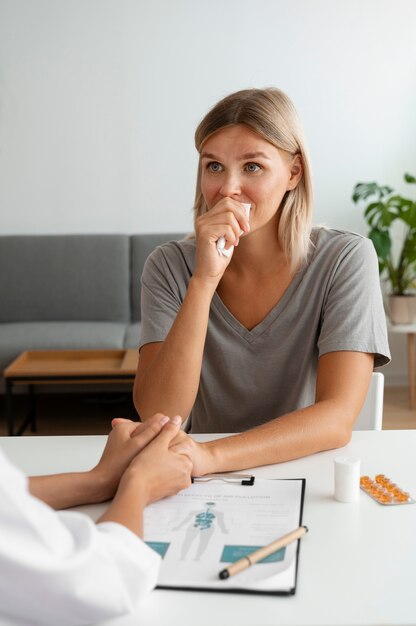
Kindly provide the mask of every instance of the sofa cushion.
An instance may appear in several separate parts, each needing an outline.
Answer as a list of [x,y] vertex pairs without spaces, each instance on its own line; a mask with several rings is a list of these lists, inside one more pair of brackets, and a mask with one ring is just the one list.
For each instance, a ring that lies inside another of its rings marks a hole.
[[141,320],[141,277],[146,259],[155,248],[160,245],[167,242],[180,240],[187,236],[183,233],[159,233],[155,234],[143,234],[131,236],[131,272],[132,314],[132,320],[136,322]]
[[0,324],[0,372],[8,365],[22,352],[26,350],[38,350],[117,349],[124,348],[124,340],[126,327],[125,323],[107,322],[22,322],[20,323],[6,323]]
[[126,327],[126,331],[124,339],[124,348],[138,348],[140,340],[141,325],[140,322],[135,322],[137,323],[130,324]]
[[51,321],[128,321],[130,317],[129,239],[127,235],[25,235],[0,237],[0,291],[2,298],[0,309],[0,322]]

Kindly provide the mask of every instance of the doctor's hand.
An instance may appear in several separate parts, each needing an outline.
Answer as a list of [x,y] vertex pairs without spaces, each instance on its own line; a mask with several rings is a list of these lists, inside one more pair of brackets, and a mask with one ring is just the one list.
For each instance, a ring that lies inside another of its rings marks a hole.
[[91,470],[91,474],[94,478],[97,490],[100,494],[100,500],[106,500],[112,498],[116,491],[121,477],[135,456],[143,450],[160,432],[165,424],[170,421],[168,417],[158,413],[144,423],[139,423],[117,417],[112,422],[113,429],[110,433],[101,458],[96,467]]
[[[192,464],[188,456],[174,451],[169,447],[171,442],[180,430],[181,417],[176,417],[162,425],[161,430],[142,450],[132,461],[121,478],[115,497],[105,513],[101,517],[98,522],[106,522],[110,521],[122,524],[139,536],[143,537],[143,513],[146,506],[154,501],[176,493],[190,485]],[[139,434],[131,438],[132,441],[139,439],[145,431],[142,430]],[[138,427],[133,422],[133,428]]]
[[[134,458],[125,472],[120,482],[119,490],[123,490],[126,485],[133,483],[140,492],[146,505],[147,504],[176,493],[191,484],[192,463],[186,451],[180,452],[170,446],[180,430],[181,418],[176,416],[163,425],[160,433]],[[138,433],[133,439],[140,437]]]

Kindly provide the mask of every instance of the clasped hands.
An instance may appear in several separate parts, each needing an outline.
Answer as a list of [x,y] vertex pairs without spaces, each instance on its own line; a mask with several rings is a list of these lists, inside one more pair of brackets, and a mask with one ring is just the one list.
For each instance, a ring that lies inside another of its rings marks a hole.
[[171,419],[163,414],[158,413],[141,424],[121,417],[112,420],[112,430],[109,435],[104,451],[98,464],[91,472],[96,491],[96,501],[108,500],[114,497],[120,483],[131,478],[139,480],[145,492],[145,499],[148,503],[174,493],[190,484],[191,477],[207,473],[206,462],[207,452],[204,445],[196,443],[187,434],[180,430],[181,418],[177,416]]
[[[209,472],[209,465],[210,457],[208,449],[203,443],[197,443],[184,431],[179,429],[177,433],[171,441],[169,445],[169,450],[176,453],[185,455],[192,461],[192,476],[200,476]],[[164,415],[159,413],[144,422],[135,422],[122,418],[114,418],[112,421],[113,428],[121,423],[129,424],[130,431],[130,437],[134,438],[138,436],[148,438],[152,432],[154,437],[159,433],[164,424],[170,419]],[[174,418],[174,420],[179,420],[180,416]]]

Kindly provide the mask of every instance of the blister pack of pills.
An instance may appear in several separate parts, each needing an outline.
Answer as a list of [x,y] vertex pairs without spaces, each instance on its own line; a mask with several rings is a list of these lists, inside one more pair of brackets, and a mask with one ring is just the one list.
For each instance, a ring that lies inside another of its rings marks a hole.
[[360,486],[363,491],[381,505],[393,505],[410,504],[415,503],[415,500],[411,497],[409,493],[403,490],[396,484],[383,474],[377,474],[374,480],[368,476],[362,476],[360,479]]

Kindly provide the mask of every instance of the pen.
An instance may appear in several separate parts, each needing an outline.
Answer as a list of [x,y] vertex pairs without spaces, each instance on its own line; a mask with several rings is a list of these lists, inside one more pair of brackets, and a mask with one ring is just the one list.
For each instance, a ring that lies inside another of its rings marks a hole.
[[292,542],[300,538],[309,531],[306,526],[301,526],[296,529],[267,545],[238,560],[226,568],[219,572],[219,578],[224,580],[244,570],[259,561],[276,552],[280,549],[287,546]]

